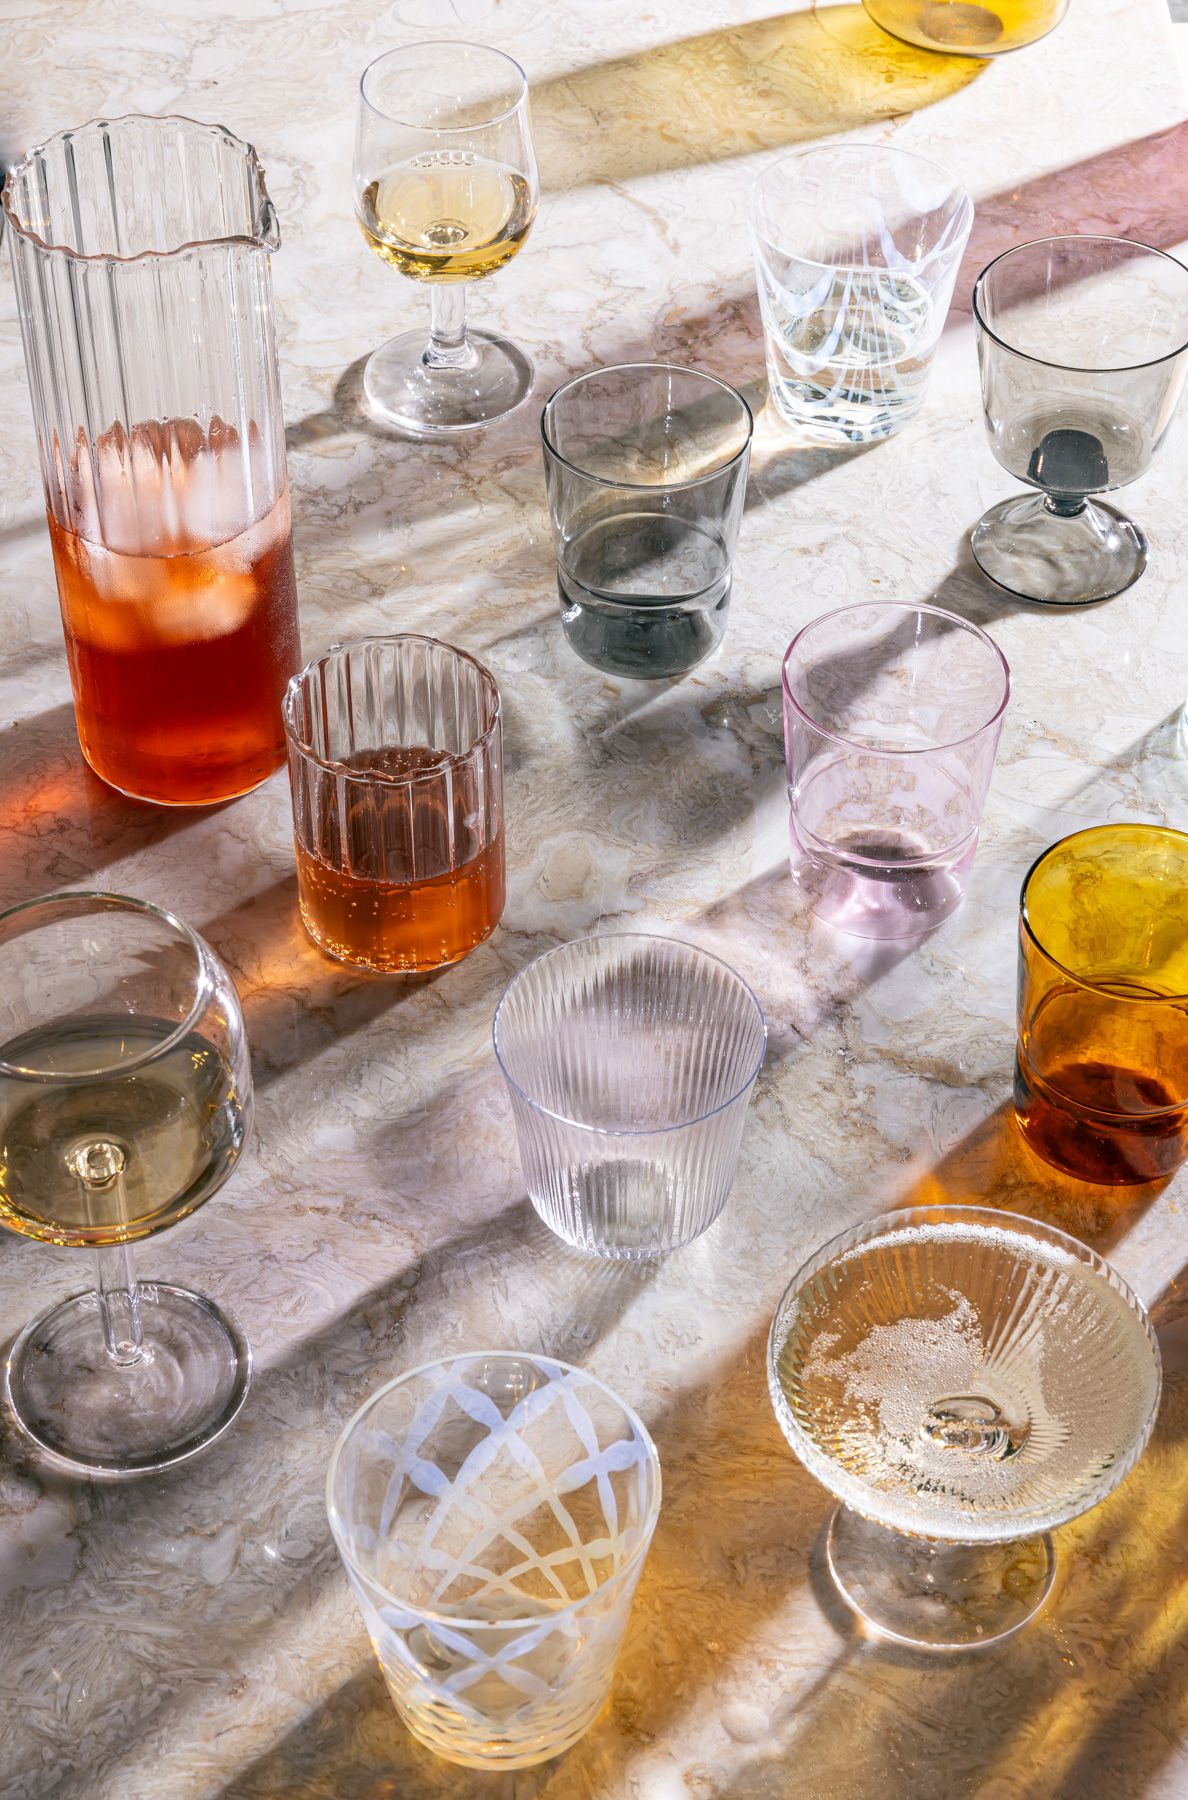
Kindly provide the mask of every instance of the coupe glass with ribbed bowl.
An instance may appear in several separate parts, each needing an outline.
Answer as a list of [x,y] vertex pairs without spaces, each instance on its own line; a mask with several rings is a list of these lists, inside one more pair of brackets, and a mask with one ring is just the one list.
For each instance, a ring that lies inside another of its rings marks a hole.
[[1153,1429],[1162,1381],[1158,1348],[1143,1306],[1112,1267],[1078,1240],[1028,1218],[983,1208],[942,1206],[891,1213],[833,1238],[797,1273],[776,1310],[769,1342],[769,1386],[778,1422],[802,1462],[841,1502],[830,1523],[828,1549],[831,1572],[848,1604],[882,1635],[929,1649],[961,1649],[996,1641],[1021,1628],[1045,1600],[1055,1571],[1051,1531],[1101,1502],[1135,1466]]

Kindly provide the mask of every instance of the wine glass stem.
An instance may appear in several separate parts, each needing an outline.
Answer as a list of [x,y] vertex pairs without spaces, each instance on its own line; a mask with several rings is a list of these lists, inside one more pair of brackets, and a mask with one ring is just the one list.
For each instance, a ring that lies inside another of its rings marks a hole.
[[466,284],[462,282],[446,282],[430,286],[431,316],[431,337],[423,356],[424,363],[430,368],[463,369],[470,367],[477,359],[467,336],[466,321]]
[[1044,493],[1044,505],[1047,511],[1055,516],[1069,518],[1079,516],[1084,510],[1087,503],[1087,497],[1083,495]]
[[97,1285],[106,1352],[114,1362],[124,1366],[139,1361],[143,1353],[143,1336],[140,1313],[139,1294],[131,1247],[127,1242],[98,1248],[96,1252]]

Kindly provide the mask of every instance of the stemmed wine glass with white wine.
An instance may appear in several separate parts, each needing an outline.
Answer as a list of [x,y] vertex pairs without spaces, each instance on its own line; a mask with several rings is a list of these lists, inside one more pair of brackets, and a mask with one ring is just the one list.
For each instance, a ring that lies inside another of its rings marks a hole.
[[0,914],[0,1224],[27,1237],[96,1251],[97,1288],[63,1300],[25,1326],[8,1353],[5,1392],[19,1425],[38,1446],[87,1474],[132,1475],[174,1464],[206,1446],[228,1426],[243,1403],[250,1377],[251,1351],[237,1324],[205,1297],[178,1286],[135,1280],[130,1245],[186,1216],[223,1185],[234,1168],[251,1130],[252,1090],[244,1019],[231,977],[209,946],[177,917],[144,901],[105,893],[70,892],[28,902]]
[[1022,1627],[1044,1601],[1055,1571],[1051,1530],[1097,1505],[1134,1468],[1151,1434],[1160,1397],[1160,1355],[1145,1309],[1114,1269],[1083,1243],[1031,1219],[979,1207],[937,1206],[890,1214],[835,1237],[795,1275],[776,1311],[769,1343],[769,1389],[780,1426],[804,1465],[840,1499],[827,1535],[830,1569],[845,1599],[880,1634],[921,1647],[948,1651],[994,1642]]
[[467,330],[466,284],[492,275],[522,247],[536,215],[539,187],[531,132],[527,81],[519,64],[495,49],[459,42],[435,42],[393,49],[370,63],[361,80],[354,164],[354,204],[364,235],[375,253],[398,272],[430,288],[431,335],[410,331],[387,342],[369,357],[362,380],[369,407],[379,419],[415,434],[440,434],[479,427],[512,411],[530,395],[533,364],[515,344],[492,332]]

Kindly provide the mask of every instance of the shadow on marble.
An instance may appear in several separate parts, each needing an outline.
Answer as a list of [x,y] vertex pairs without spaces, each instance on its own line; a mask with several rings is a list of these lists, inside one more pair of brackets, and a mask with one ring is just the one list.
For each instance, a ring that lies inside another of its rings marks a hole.
[[[432,1322],[448,1315],[460,1282],[484,1283],[494,1295],[525,1266],[542,1289],[532,1325],[519,1327],[516,1347],[578,1361],[586,1359],[658,1277],[657,1269],[583,1258],[556,1239],[523,1198],[490,1217],[481,1217],[391,1271],[333,1318],[272,1354],[259,1348],[253,1386],[241,1420],[203,1457],[201,1488],[190,1464],[134,1482],[78,1484],[33,1456],[7,1432],[0,1459],[0,1481],[36,1478],[40,1493],[74,1515],[69,1528],[72,1568],[81,1554],[97,1586],[91,1604],[76,1597],[76,1650],[88,1666],[85,1688],[70,1699],[74,1741],[85,1743],[88,1717],[117,1708],[124,1722],[122,1742],[105,1730],[105,1768],[117,1768],[124,1753],[153,1735],[174,1732],[195,1701],[194,1674],[225,1689],[239,1678],[254,1681],[267,1638],[313,1612],[327,1583],[344,1583],[325,1520],[322,1482],[333,1442],[353,1410],[387,1379],[429,1354],[451,1349]],[[404,1796],[404,1787],[382,1785],[405,1768],[440,1767],[399,1732],[381,1685],[381,1763],[355,1786],[311,1791]],[[199,1616],[188,1618],[183,1644],[165,1621],[145,1614],[143,1583],[160,1564],[205,1596]],[[6,1666],[18,1671],[40,1644],[39,1607],[52,1598],[53,1578],[41,1579],[36,1602],[11,1624],[6,1641]],[[316,1764],[332,1739],[340,1698],[336,1695],[319,1710],[310,1754]],[[354,1661],[362,1632],[352,1615],[340,1656]],[[80,1785],[53,1785],[53,1794],[85,1800],[87,1771],[79,1769]],[[100,1648],[116,1632],[123,1639],[120,1657],[107,1657]],[[51,1794],[30,1775],[27,1795]],[[492,1324],[489,1342],[503,1337]]]
[[935,1205],[977,1205],[1031,1217],[1074,1236],[1104,1255],[1120,1242],[1165,1189],[1171,1178],[1134,1186],[1107,1186],[1076,1180],[1046,1163],[1030,1148],[1016,1122],[1012,1101],[1001,1103],[896,1200],[896,1209]]
[[530,98],[543,187],[566,190],[596,182],[618,184],[640,177],[812,141],[882,122],[945,100],[979,77],[985,62],[918,51],[880,31],[855,4],[776,15],[665,44],[626,57],[591,65],[534,86]]
[[891,1800],[1137,1800],[1175,1748],[1175,1718],[1182,1717],[1188,1660],[1188,1479],[1179,1450],[1188,1431],[1188,1383],[1180,1379],[1168,1393],[1152,1443],[1135,1473],[1101,1506],[1057,1534],[1059,1565],[1056,1589],[1045,1611],[1013,1640],[963,1655],[927,1656],[854,1634],[852,1653],[770,1716],[768,1737],[722,1781],[710,1780],[697,1791],[709,1800]]
[[941,927],[904,939],[881,941],[853,937],[814,917],[792,879],[785,858],[712,904],[700,914],[698,924],[710,940],[719,933],[737,948],[732,953],[739,969],[758,994],[769,1026],[768,1052],[759,1079],[761,1088],[787,1059],[808,1049],[834,1027],[860,997],[905,959],[915,954]]
[[450,982],[449,1007],[461,1016],[479,1008],[489,1020],[498,994],[520,965],[536,954],[536,948],[520,941],[520,934],[502,928],[460,962],[426,973],[374,974],[352,968],[321,952],[304,931],[298,908],[295,873],[282,877],[225,912],[200,923],[198,928],[233,972],[243,1006],[253,1058],[253,1079],[262,1092],[282,1077],[369,1026],[400,1005],[431,1004],[432,989]]
[[1040,236],[1092,232],[1127,237],[1168,251],[1188,240],[1188,125],[1187,121],[1162,132],[1129,141],[1098,154],[1019,183],[1016,187],[977,200],[973,227],[955,289],[950,321],[971,312],[973,283],[984,266],[1012,245]]
[[[608,1715],[564,1759],[515,1776],[464,1776],[420,1750],[400,1728],[375,1669],[357,1672],[275,1747],[223,1790],[222,1800],[268,1800],[280,1792],[312,1800],[430,1800],[466,1792],[502,1800],[568,1800],[597,1793],[624,1792],[635,1754],[695,1710],[718,1714],[727,1729],[714,1772],[700,1770],[695,1792],[709,1800],[954,1800],[1027,1795],[1028,1800],[1137,1800],[1175,1744],[1169,1721],[1188,1666],[1188,1473],[1177,1450],[1188,1431],[1188,1381],[1171,1387],[1152,1445],[1138,1469],[1102,1507],[1060,1533],[1061,1575],[1048,1609],[1016,1640],[964,1656],[934,1657],[867,1638],[833,1589],[822,1559],[823,1532],[833,1502],[792,1457],[772,1418],[763,1377],[764,1334],[757,1332],[713,1386],[685,1389],[653,1423],[665,1473],[666,1503],[641,1586]],[[794,1626],[773,1627],[791,1601],[823,1612],[835,1644],[828,1667],[807,1679]],[[778,1693],[783,1669],[785,1697],[761,1710],[749,1700],[748,1664],[757,1657],[765,1672],[759,1691]]]
[[65,887],[84,886],[110,865],[160,843],[222,808],[189,809],[163,808],[128,799],[103,783],[89,768],[79,747],[72,705],[66,703],[20,720],[0,732],[0,846],[8,841],[8,852],[0,861],[0,905],[5,906]]
[[45,530],[46,522],[44,513],[36,513],[26,518],[15,519],[6,524],[0,524],[0,548],[24,539],[32,537]]

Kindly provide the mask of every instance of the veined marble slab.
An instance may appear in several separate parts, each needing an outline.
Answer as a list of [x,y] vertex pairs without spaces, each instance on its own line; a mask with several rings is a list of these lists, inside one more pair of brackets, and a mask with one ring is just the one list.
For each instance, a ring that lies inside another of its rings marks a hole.
[[[93,882],[175,906],[211,938],[241,984],[254,1051],[260,1117],[254,1154],[201,1214],[142,1249],[144,1272],[191,1282],[235,1309],[251,1335],[259,1373],[241,1422],[203,1461],[123,1487],[83,1486],[38,1468],[0,1422],[0,1791],[10,1800],[421,1800],[476,1794],[543,1800],[1176,1800],[1188,1791],[1188,1423],[1185,1182],[1128,1197],[1061,1183],[1026,1154],[1009,1120],[1016,900],[1020,875],[1043,844],[1082,824],[1126,817],[1188,823],[1182,708],[1188,687],[1184,422],[1126,500],[1152,539],[1150,571],[1129,595],[1066,616],[1015,605],[972,568],[966,528],[1011,485],[984,442],[968,297],[972,274],[1000,246],[1059,227],[1115,230],[1171,249],[1188,239],[1188,125],[1162,0],[1077,0],[1056,34],[994,65],[929,58],[881,37],[853,4],[772,13],[777,0],[351,0],[7,0],[3,154],[102,112],[173,109],[222,122],[260,147],[286,240],[275,266],[305,647],[383,628],[429,630],[479,653],[497,673],[507,702],[509,902],[503,928],[468,961],[424,987],[357,979],[314,952],[296,920],[286,778],[210,816],[133,809],[87,775],[76,747],[11,284],[0,281],[0,901]],[[350,154],[356,77],[379,48],[441,34],[507,48],[531,76],[545,196],[527,249],[473,297],[473,315],[510,331],[536,358],[539,402],[565,375],[599,362],[662,355],[710,369],[762,395],[762,360],[741,195],[766,152],[839,134],[923,150],[962,175],[979,205],[970,256],[922,419],[895,441],[846,459],[789,450],[768,410],[760,420],[728,638],[715,659],[673,687],[604,680],[568,654],[558,622],[534,405],[500,428],[450,448],[403,443],[372,428],[357,406],[361,358],[388,334],[426,318],[425,296],[368,255],[351,217]],[[1161,1421],[1140,1470],[1097,1512],[1059,1534],[1063,1571],[1050,1608],[1029,1631],[981,1658],[921,1661],[862,1640],[829,1592],[820,1543],[831,1501],[786,1449],[764,1392],[764,1334],[785,1278],[826,1235],[908,1198],[980,1198],[1060,1222],[1107,1251],[1157,1313],[1169,1364]],[[321,1492],[330,1444],[355,1404],[392,1374],[433,1354],[512,1341],[584,1362],[639,1407],[661,1447],[666,1501],[609,1710],[559,1765],[489,1782],[433,1761],[397,1726],[330,1545]],[[688,1251],[646,1272],[580,1260],[552,1239],[526,1202],[488,1030],[502,983],[539,949],[599,926],[663,929],[713,947],[753,982],[773,1029],[733,1196],[721,1221]],[[844,941],[809,923],[787,879],[778,664],[792,631],[828,606],[873,595],[937,601],[989,627],[1012,662],[1014,694],[967,905],[925,945],[907,952]],[[0,1234],[3,1332],[87,1280],[86,1259]]]

